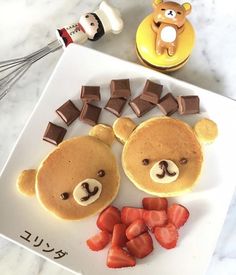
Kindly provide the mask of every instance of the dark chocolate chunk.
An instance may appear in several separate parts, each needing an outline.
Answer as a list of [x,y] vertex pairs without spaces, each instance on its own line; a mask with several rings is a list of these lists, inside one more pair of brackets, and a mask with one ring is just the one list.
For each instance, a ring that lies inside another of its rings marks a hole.
[[99,170],[97,174],[99,177],[104,177],[105,175],[105,171],[103,170]]
[[56,112],[62,119],[67,125],[68,126],[76,119],[78,118],[80,114],[80,110],[72,103],[73,102],[69,100],[66,102],[60,107],[56,110]]
[[147,166],[149,163],[149,159],[143,159],[142,161],[143,165]]
[[126,99],[122,98],[110,98],[107,103],[105,107],[103,108],[109,111],[118,117],[120,117],[121,114],[124,107],[126,103]]
[[81,109],[80,119],[86,123],[92,126],[96,125],[101,112],[101,108],[93,105],[89,103],[84,103],[82,110]]
[[44,140],[55,145],[58,145],[63,139],[67,131],[65,128],[61,127],[50,122],[49,122],[43,137],[43,141]]
[[194,114],[199,113],[199,101],[200,101],[198,96],[178,96],[177,99],[179,107],[178,111],[181,115],[190,114]]
[[187,164],[188,160],[185,158],[181,158],[179,162],[179,163],[183,165],[186,164]]
[[120,79],[116,80],[112,80],[110,85],[111,95],[112,98],[123,98],[128,99],[131,95],[130,84],[129,79]]
[[141,117],[142,116],[151,110],[155,107],[155,105],[147,101],[141,99],[139,94],[139,96],[134,99],[133,100],[129,102],[130,107],[131,107],[137,116],[137,117]]
[[161,93],[162,95],[163,86],[159,84],[153,82],[149,80],[147,80],[142,93],[141,95],[141,99],[145,100],[154,104],[158,104],[158,103],[160,99]]
[[165,114],[163,115],[169,116],[176,112],[178,108],[178,104],[176,100],[172,94],[170,92],[163,97],[161,98],[159,103],[158,104],[159,109]]
[[100,87],[98,86],[82,86],[81,91],[81,98],[82,100],[87,102],[96,101],[100,101]]
[[62,200],[67,200],[69,197],[69,193],[65,192],[61,194],[60,197]]

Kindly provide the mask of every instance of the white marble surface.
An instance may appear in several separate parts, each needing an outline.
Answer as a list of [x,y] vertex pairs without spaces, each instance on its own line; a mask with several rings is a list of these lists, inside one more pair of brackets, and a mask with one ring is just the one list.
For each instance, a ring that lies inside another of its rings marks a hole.
[[[235,52],[236,36],[236,24],[233,0],[228,0],[226,4],[218,0],[192,0],[193,10],[189,18],[195,27],[197,36],[197,42],[191,58],[187,65],[179,71],[171,74],[175,77],[230,97],[236,99],[236,56]],[[61,0],[57,1],[47,0],[7,0],[0,0],[0,60],[21,56],[29,53],[41,47],[55,39],[54,30],[62,25],[72,22],[85,11],[92,11],[97,5],[99,0]],[[32,111],[62,51],[60,51],[47,57],[34,65],[23,79],[12,89],[11,93],[0,102],[0,169],[2,168],[21,130]],[[133,62],[137,62],[135,54],[135,32],[139,23],[151,10],[151,1],[135,0],[128,1],[124,0],[109,0],[121,10],[125,21],[125,28],[122,34],[115,37],[111,35],[95,43],[89,42],[87,46]],[[11,275],[22,274],[27,275],[38,274],[72,274],[48,262],[18,246],[0,237],[0,275]],[[208,270],[206,275],[236,275],[236,195],[235,193]]]

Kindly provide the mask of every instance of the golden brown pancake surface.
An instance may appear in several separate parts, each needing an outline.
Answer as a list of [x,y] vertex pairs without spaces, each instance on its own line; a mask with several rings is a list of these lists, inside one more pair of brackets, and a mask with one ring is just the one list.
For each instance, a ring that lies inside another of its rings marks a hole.
[[[65,219],[78,220],[89,216],[95,214],[103,209],[110,204],[117,194],[119,186],[120,177],[115,158],[110,147],[95,137],[91,136],[80,136],[63,142],[51,153],[43,160],[38,170],[36,181],[36,196],[45,208],[57,216]],[[102,185],[102,189],[100,197],[94,202],[86,206],[82,206],[76,202],[73,196],[73,192],[78,183],[86,179],[97,179]],[[63,200],[60,196],[64,193],[68,193],[68,199]],[[98,171],[105,170],[105,175],[99,178]]]
[[[122,164],[125,172],[129,179],[140,189],[148,193],[160,196],[175,196],[191,190],[198,178],[202,168],[203,157],[201,147],[191,127],[185,123],[179,120],[166,117],[148,119],[137,127],[125,143],[122,155]],[[160,183],[153,181],[150,175],[151,168],[159,161],[164,159],[171,160],[179,167],[179,175],[177,179],[170,183]],[[144,159],[148,160],[148,165],[143,164]],[[183,164],[183,159],[187,159],[187,162]]]

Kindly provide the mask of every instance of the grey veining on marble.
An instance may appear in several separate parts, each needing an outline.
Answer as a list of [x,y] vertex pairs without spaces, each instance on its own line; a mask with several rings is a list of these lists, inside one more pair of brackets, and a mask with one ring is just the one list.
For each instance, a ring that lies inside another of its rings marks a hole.
[[[194,24],[196,32],[196,45],[189,61],[186,66],[177,72],[171,74],[172,76],[229,97],[236,99],[236,56],[235,52],[236,38],[236,26],[234,0],[228,0],[226,4],[218,0],[191,0],[193,10],[188,19]],[[0,0],[0,60],[22,56],[32,52],[44,46],[55,39],[55,29],[76,20],[83,12],[93,10],[100,1],[96,0],[62,0],[58,1],[48,0]],[[31,68],[23,78],[0,103],[0,170],[1,170],[16,140],[39,98],[48,79],[55,66],[62,51],[58,51],[41,60]],[[114,56],[137,63],[135,52],[135,33],[138,25],[143,18],[152,11],[151,0],[114,0],[110,2],[119,8],[123,16],[125,24],[124,32],[116,36],[110,35],[96,42],[88,42],[87,46]],[[18,274],[31,275],[57,274],[63,275],[71,273],[0,237],[0,275],[14,275]],[[235,194],[230,207],[212,259],[206,275],[236,275],[236,194]]]

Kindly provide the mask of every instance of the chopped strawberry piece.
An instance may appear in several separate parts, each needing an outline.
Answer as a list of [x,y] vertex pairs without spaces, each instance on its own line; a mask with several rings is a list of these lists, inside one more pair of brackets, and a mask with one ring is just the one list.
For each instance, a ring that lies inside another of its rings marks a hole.
[[143,219],[146,224],[147,225],[149,229],[153,231],[153,229],[157,226],[165,226],[163,225],[167,224],[167,216],[166,211],[162,210],[161,211],[153,210],[145,210],[144,214],[143,215]]
[[152,252],[153,248],[153,242],[151,236],[146,232],[133,239],[128,241],[126,244],[127,248],[131,255],[132,255],[138,258],[143,258]]
[[122,224],[116,224],[114,227],[112,237],[112,246],[117,246],[122,247],[126,246],[127,239],[126,236],[125,231],[126,233],[126,225]]
[[123,249],[119,247],[111,247],[108,252],[107,259],[107,266],[110,268],[118,268],[127,267],[131,267],[136,265],[136,261],[134,257],[131,256],[128,252]]
[[100,214],[97,220],[97,225],[99,229],[104,230],[112,233],[114,225],[121,222],[120,210],[117,208],[113,206],[110,206],[107,208],[102,212]]
[[142,219],[139,219],[135,221],[130,224],[126,230],[126,235],[129,240],[133,239],[134,238],[147,231],[148,231],[148,229],[145,223]]
[[103,249],[110,241],[111,237],[109,233],[105,231],[100,231],[100,232],[88,239],[86,242],[89,248],[94,251],[98,251]]
[[176,226],[176,228],[179,228],[185,224],[190,215],[188,209],[183,206],[179,204],[173,204],[168,208],[167,213],[168,217],[168,221]]
[[121,211],[121,220],[123,224],[128,225],[129,225],[134,221],[138,219],[142,219],[144,211],[144,209],[140,208],[124,207],[123,207]]
[[163,227],[156,227],[154,230],[154,234],[156,239],[163,248],[170,249],[176,247],[177,242],[178,238],[178,233],[177,228],[172,224],[170,223]]
[[143,206],[144,209],[149,210],[159,210],[157,211],[163,210],[167,210],[168,204],[168,202],[166,198],[152,197],[145,197],[147,198],[143,198],[142,202]]

